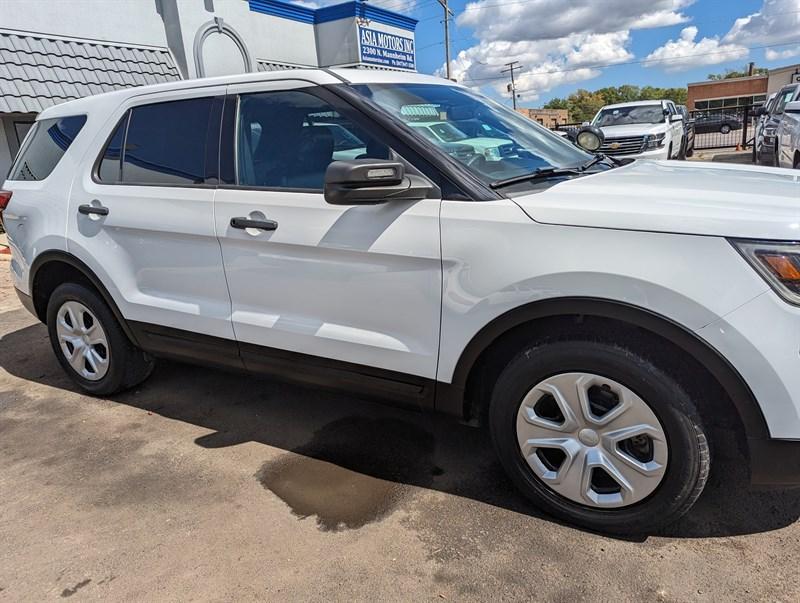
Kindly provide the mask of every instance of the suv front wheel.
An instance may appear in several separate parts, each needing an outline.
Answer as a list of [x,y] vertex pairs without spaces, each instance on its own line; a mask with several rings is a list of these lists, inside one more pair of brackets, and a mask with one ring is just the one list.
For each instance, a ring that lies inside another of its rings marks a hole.
[[94,291],[76,283],[66,283],[56,288],[49,300],[47,310],[47,325],[51,344],[59,362],[68,375],[84,390],[94,395],[109,395],[131,387],[145,380],[153,370],[154,360],[131,343],[106,304]]
[[503,371],[493,391],[489,419],[493,442],[504,467],[518,487],[533,502],[555,516],[597,531],[624,533],[647,533],[676,520],[690,508],[705,486],[710,464],[709,448],[695,406],[677,381],[639,354],[619,346],[593,341],[559,341],[533,345],[516,356]]

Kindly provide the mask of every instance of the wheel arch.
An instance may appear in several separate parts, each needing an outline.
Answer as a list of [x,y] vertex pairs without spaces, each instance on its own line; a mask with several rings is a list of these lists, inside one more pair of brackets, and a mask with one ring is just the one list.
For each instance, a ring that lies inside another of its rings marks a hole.
[[437,409],[445,413],[460,416],[465,422],[480,422],[480,405],[486,403],[486,399],[476,400],[486,393],[475,381],[476,373],[482,370],[494,350],[501,346],[519,345],[536,337],[541,326],[548,324],[550,333],[558,334],[557,327],[571,321],[581,324],[588,319],[604,321],[610,325],[627,325],[665,341],[686,354],[710,374],[731,401],[746,438],[768,439],[769,433],[768,426],[754,395],[741,375],[720,353],[693,332],[668,318],[644,308],[623,302],[585,297],[570,297],[533,302],[504,313],[483,327],[470,341],[460,355],[450,384],[440,384],[441,390],[437,397]]
[[47,305],[50,296],[58,285],[68,282],[77,282],[90,287],[98,293],[110,309],[128,338],[136,345],[136,338],[120,311],[114,299],[97,275],[82,261],[68,252],[57,250],[49,250],[39,255],[32,264],[29,273],[29,289],[36,315],[42,323],[46,323]]

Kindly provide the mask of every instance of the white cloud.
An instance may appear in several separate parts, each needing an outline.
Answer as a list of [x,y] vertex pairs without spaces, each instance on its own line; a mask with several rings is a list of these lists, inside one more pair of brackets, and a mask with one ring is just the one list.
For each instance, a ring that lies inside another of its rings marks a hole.
[[773,45],[800,41],[800,0],[764,0],[762,7],[758,12],[736,20],[733,26],[723,39],[723,43],[732,43],[750,45]]
[[456,20],[459,27],[471,29],[479,43],[458,53],[451,63],[451,74],[459,81],[475,88],[490,87],[505,97],[508,79],[499,74],[506,62],[518,60],[522,67],[517,78],[517,91],[524,98],[530,100],[557,86],[585,81],[600,75],[600,66],[625,62],[635,58],[629,49],[631,30],[661,27],[684,22],[689,19],[680,11],[696,0],[558,0],[477,0],[469,3]]
[[576,33],[610,33],[633,29],[661,27],[687,21],[687,17],[680,12],[681,8],[692,4],[694,0],[572,0],[568,2],[561,0],[478,0],[467,5],[456,21],[459,26],[474,28],[482,40],[552,40],[566,37]]
[[781,60],[792,58],[800,55],[800,45],[794,47],[783,50],[774,50],[770,48],[766,49],[765,53],[765,57],[768,61],[772,61]]
[[578,82],[597,77],[600,73],[593,65],[623,62],[634,57],[626,48],[630,39],[628,31],[603,34],[575,34],[555,40],[545,40],[510,42],[506,41],[484,41],[459,53],[451,63],[451,75],[462,83],[476,88],[491,86],[498,94],[507,95],[506,87],[508,80],[499,73],[512,58],[521,62],[521,69],[516,78],[517,90],[525,99],[532,100],[537,98],[539,92],[548,90],[562,84]]
[[718,38],[711,38],[705,37],[696,42],[698,31],[697,27],[691,26],[683,29],[678,40],[670,40],[647,56],[645,66],[661,68],[669,72],[681,71],[701,66],[718,64],[746,57],[749,52],[747,48],[738,44],[721,42]]

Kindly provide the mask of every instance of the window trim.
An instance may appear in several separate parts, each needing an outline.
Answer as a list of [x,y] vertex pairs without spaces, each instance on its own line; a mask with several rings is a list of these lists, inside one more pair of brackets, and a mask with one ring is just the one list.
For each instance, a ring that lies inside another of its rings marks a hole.
[[[220,168],[220,139],[223,119],[225,114],[224,107],[219,112],[219,120],[215,123],[211,121],[214,115],[216,103],[224,103],[225,95],[221,94],[213,94],[209,96],[205,95],[175,98],[169,98],[152,102],[137,103],[127,107],[108,134],[91,168],[91,178],[94,183],[101,186],[112,186],[170,188],[205,189],[213,189],[218,187]],[[127,142],[130,120],[133,110],[139,107],[207,98],[212,100],[203,156],[204,163],[203,172],[204,183],[179,184],[159,183],[107,182],[99,179],[99,169],[109,143],[115,134],[123,119],[127,119],[120,160],[120,178],[122,174],[122,166],[124,162],[124,152]],[[216,159],[217,182],[209,182],[209,157]],[[213,144],[216,138],[217,144]]]

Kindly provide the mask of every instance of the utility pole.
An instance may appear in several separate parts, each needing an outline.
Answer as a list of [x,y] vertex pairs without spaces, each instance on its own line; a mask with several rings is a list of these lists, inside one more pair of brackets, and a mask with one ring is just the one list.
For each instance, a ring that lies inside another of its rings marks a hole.
[[448,0],[437,0],[444,10],[444,40],[446,64],[446,75],[447,79],[451,79],[450,52],[449,21],[454,12],[448,7]]
[[517,107],[516,98],[516,92],[515,79],[514,75],[515,69],[520,69],[523,67],[519,65],[519,61],[514,61],[504,64],[508,68],[501,70],[501,74],[510,73],[511,84],[507,87],[511,93],[512,97],[513,108],[515,111]]

